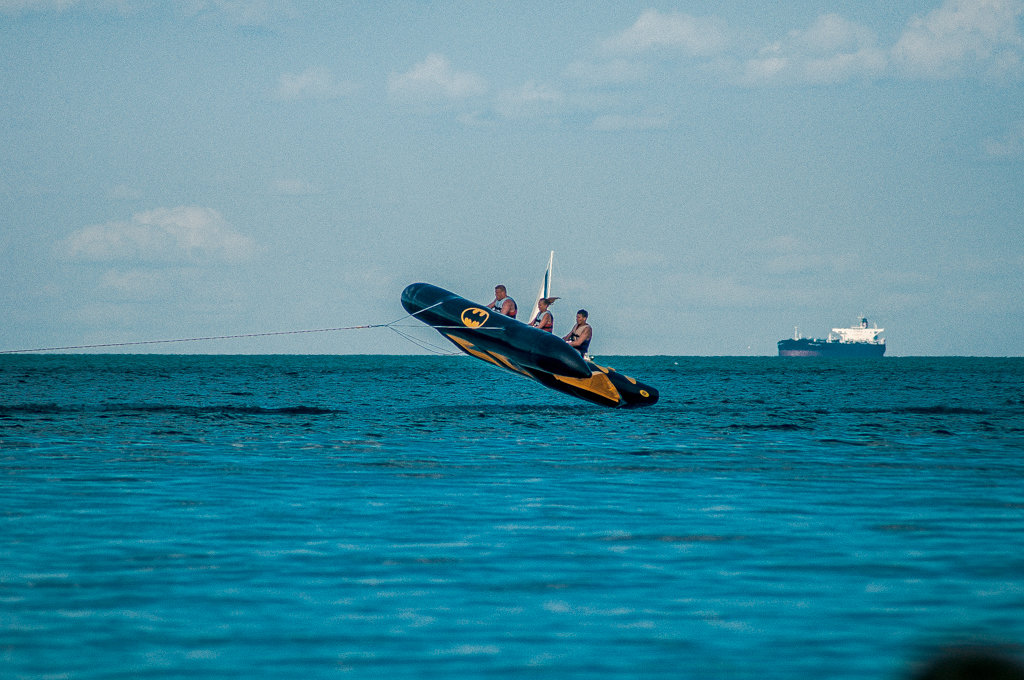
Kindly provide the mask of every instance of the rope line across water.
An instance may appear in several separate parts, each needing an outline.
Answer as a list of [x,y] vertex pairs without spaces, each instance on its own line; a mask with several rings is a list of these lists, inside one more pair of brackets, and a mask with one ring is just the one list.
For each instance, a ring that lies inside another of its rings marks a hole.
[[[103,343],[45,347],[9,350],[0,350],[0,354],[10,354],[89,349],[94,349],[194,342],[306,334],[380,328],[388,328],[394,331],[404,338],[425,349],[430,349],[406,334],[396,330],[397,325],[406,319],[426,311],[440,303],[436,304],[387,323],[316,329],[251,333],[184,338]],[[434,328],[459,328],[459,326],[434,326]]]

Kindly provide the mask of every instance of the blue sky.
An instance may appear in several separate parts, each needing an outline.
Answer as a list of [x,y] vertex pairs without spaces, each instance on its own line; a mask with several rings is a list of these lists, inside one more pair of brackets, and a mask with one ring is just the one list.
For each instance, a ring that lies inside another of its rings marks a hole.
[[[321,2],[240,0],[0,0],[0,350],[294,330],[390,322],[404,315],[398,297],[406,284],[425,280],[486,303],[499,281],[527,308],[553,249],[556,331],[566,333],[579,306],[592,312],[595,354],[766,355],[795,328],[818,337],[863,315],[885,328],[891,355],[1024,355],[1024,0],[715,2],[639,3]],[[416,353],[421,350],[390,331],[379,329],[152,347],[152,351],[219,353]]]

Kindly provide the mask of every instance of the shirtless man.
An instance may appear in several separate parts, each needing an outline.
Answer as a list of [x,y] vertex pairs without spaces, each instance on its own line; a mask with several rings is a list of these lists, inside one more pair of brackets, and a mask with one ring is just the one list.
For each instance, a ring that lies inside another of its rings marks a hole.
[[507,296],[507,290],[505,286],[500,284],[495,287],[495,299],[487,307],[492,310],[496,311],[509,317],[514,319],[517,314],[517,306],[513,298]]
[[592,327],[587,323],[588,313],[585,309],[580,309],[576,315],[576,324],[572,330],[562,338],[582,355],[580,356],[585,356],[590,344],[592,337]]

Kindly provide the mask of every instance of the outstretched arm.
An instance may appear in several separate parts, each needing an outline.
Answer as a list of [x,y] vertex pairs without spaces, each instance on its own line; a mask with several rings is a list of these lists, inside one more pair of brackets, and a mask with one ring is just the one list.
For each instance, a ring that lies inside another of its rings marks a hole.
[[591,339],[592,335],[592,327],[586,325],[583,329],[580,335],[580,344]]

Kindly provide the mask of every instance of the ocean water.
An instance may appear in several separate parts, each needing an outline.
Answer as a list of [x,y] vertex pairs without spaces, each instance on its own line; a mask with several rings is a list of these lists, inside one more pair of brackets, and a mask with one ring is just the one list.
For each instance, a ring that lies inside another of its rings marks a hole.
[[849,361],[770,358],[601,357],[601,361],[661,389],[659,405],[624,412],[589,405],[465,357],[0,355],[0,678],[434,678],[906,678],[942,646],[990,644],[1016,654],[1024,639],[1024,359],[900,358]]

